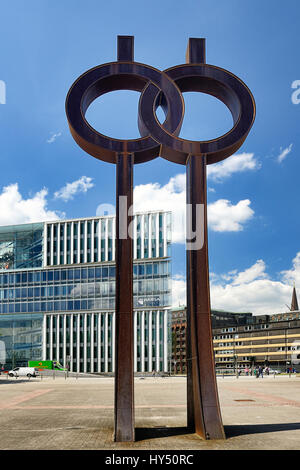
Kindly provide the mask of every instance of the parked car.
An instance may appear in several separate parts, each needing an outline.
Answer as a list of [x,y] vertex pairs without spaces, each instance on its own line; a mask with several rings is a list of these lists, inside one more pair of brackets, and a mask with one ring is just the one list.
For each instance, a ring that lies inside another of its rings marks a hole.
[[27,376],[28,378],[33,377],[35,377],[39,375],[39,373],[37,369],[32,367],[16,367],[8,372],[9,376],[12,377],[23,377]]
[[279,374],[282,372],[279,370],[273,369],[269,369],[269,374]]

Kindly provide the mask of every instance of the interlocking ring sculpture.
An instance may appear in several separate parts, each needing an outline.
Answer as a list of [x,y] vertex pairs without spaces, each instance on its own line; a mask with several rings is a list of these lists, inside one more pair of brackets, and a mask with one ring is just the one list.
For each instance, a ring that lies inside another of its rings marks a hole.
[[[207,242],[206,187],[206,165],[221,161],[236,152],[244,142],[255,120],[255,102],[249,89],[238,77],[221,68],[205,63],[205,39],[189,38],[185,64],[172,67],[162,72],[145,64],[133,62],[133,36],[118,36],[118,60],[92,68],[79,77],[71,87],[66,100],[66,113],[71,133],[75,141],[84,151],[101,160],[116,164],[117,169],[116,230],[116,310],[115,417],[115,441],[134,441],[133,353],[132,240],[119,238],[120,213],[119,196],[128,196],[128,206],[132,206],[133,176],[133,165],[151,160],[160,156],[172,162],[187,165],[187,202],[193,206],[203,203],[205,208],[204,227],[204,243],[201,249],[187,252],[187,310],[188,334],[187,338],[188,426],[205,439],[225,438],[220,411],[215,374],[211,332]],[[141,138],[124,140],[110,138],[95,130],[85,119],[86,112],[91,103],[102,94],[123,89],[141,92],[139,104],[138,122]],[[184,114],[184,102],[182,93],[192,91],[207,93],[219,99],[229,108],[233,119],[233,129],[220,137],[206,141],[190,141],[179,137]],[[155,113],[160,105],[164,111],[165,120],[161,125]],[[195,227],[195,216],[192,210],[192,226]],[[127,228],[131,222],[131,216],[127,215]]]

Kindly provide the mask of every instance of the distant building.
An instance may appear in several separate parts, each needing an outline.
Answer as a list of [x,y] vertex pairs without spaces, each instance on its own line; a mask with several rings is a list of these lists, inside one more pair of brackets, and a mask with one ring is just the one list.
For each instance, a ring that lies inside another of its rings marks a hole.
[[[292,298],[291,308],[289,312],[270,315],[261,315],[255,316],[251,313],[240,313],[212,310],[211,315],[215,363],[217,370],[234,370],[259,365],[267,366],[283,370],[289,367],[297,367],[300,363],[300,311],[295,309],[298,305],[296,291],[294,287]],[[186,307],[180,307],[172,310],[172,372],[182,374],[186,373]]]
[[[105,216],[81,219],[62,220],[39,223],[0,227],[0,330],[1,364],[8,368],[26,365],[28,360],[57,360],[74,372],[113,373],[115,352],[114,336],[115,328],[115,216]],[[133,221],[133,251],[134,255],[133,272],[134,336],[134,370],[138,372],[167,371],[169,366],[171,285],[170,280],[171,269],[170,248],[171,217],[168,212],[155,211],[136,214]]]

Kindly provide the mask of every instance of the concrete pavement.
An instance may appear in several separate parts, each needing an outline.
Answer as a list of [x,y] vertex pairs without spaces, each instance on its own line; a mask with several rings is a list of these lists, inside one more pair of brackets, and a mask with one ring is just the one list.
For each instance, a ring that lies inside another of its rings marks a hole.
[[81,378],[47,377],[31,379],[10,379],[0,374],[0,449],[49,450],[153,450],[299,450],[300,444],[300,376],[271,376],[257,379],[253,377],[218,377],[218,385],[222,416],[227,440],[203,441],[197,435],[188,433],[186,426],[186,381],[185,377],[157,378],[135,378],[135,411],[136,443],[114,443],[113,438],[113,414],[114,382],[113,378]]

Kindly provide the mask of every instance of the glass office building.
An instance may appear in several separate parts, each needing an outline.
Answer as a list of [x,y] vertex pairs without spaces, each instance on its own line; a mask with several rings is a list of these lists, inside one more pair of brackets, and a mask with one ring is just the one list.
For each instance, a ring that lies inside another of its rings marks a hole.
[[[99,217],[0,227],[0,364],[8,368],[26,365],[28,360],[57,360],[74,372],[108,373],[114,372],[115,290],[115,216]],[[133,283],[134,299],[134,363],[136,372],[167,371],[169,365],[170,343],[171,265],[171,215],[167,212],[149,212],[134,215],[133,225],[134,277]]]

